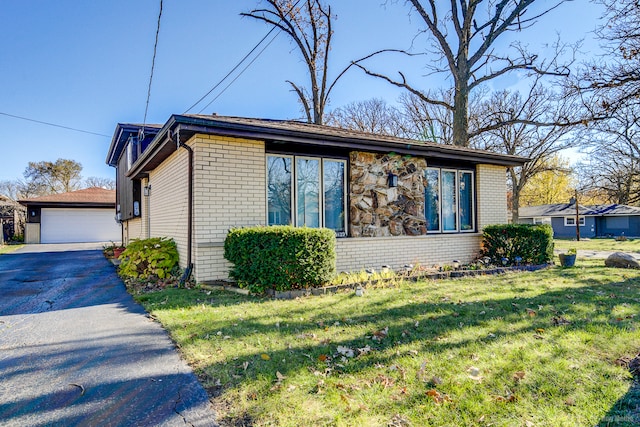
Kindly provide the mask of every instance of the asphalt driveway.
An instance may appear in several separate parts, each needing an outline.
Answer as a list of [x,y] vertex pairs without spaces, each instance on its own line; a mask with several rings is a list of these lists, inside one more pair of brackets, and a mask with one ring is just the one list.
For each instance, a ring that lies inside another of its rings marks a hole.
[[135,303],[116,274],[115,269],[103,256],[100,250],[76,250],[84,247],[58,247],[43,251],[42,247],[35,245],[11,254],[0,255],[0,426],[82,425],[93,426],[153,426],[216,425],[214,412],[206,394],[189,367],[179,356],[174,346],[163,329],[147,317],[145,311]]

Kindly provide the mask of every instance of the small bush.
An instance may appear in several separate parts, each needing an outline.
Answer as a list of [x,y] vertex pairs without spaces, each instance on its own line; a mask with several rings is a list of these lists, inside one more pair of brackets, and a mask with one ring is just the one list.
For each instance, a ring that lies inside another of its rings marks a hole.
[[169,276],[174,268],[177,267],[179,258],[176,244],[172,239],[162,238],[152,238],[143,240],[133,240],[126,248],[120,257],[122,260],[119,271],[122,276],[134,278],[150,278],[153,276],[163,279]]
[[553,232],[551,226],[547,224],[538,225],[520,224],[505,224],[503,225],[492,225],[484,228],[481,255],[489,257],[494,263],[500,265],[503,258],[507,258],[509,264],[513,264],[514,260],[518,256],[522,258],[521,263],[542,264],[551,262],[553,258]]
[[268,289],[282,291],[321,286],[331,280],[335,272],[335,233],[328,229],[285,226],[257,226],[230,230],[224,243],[224,257],[233,264],[229,275],[237,281],[239,286],[248,288],[255,293],[262,293]]

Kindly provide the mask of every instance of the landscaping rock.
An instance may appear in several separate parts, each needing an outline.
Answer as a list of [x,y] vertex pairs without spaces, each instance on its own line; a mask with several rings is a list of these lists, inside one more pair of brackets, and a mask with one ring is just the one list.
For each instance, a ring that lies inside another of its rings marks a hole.
[[628,254],[620,252],[615,252],[608,257],[605,261],[605,266],[609,267],[622,268],[627,268],[640,269],[640,263],[632,256]]

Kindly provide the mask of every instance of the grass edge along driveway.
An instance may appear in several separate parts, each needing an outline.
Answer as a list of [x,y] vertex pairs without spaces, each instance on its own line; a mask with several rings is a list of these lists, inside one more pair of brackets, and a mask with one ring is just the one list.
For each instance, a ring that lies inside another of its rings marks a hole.
[[557,267],[537,272],[401,284],[392,288],[367,289],[364,297],[356,297],[352,291],[288,301],[278,301],[214,291],[170,289],[136,297],[168,331],[213,398],[223,425],[454,426],[588,426],[601,425],[630,426],[640,424],[640,391],[623,362],[639,353],[640,271],[607,269],[600,262],[579,261],[580,268],[564,269]]

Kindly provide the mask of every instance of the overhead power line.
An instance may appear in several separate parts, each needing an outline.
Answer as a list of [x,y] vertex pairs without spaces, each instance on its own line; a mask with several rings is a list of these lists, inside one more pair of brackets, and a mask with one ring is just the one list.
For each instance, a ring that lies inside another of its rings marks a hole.
[[[227,79],[234,71],[238,69],[241,65],[267,38],[270,34],[276,30],[276,27],[273,27],[240,61],[219,81],[205,94],[186,110],[185,110],[184,114],[188,113],[192,109],[201,102],[209,95]],[[262,51],[257,55],[259,56]]]
[[110,138],[112,136],[108,135],[99,133],[80,129],[66,126],[48,122],[38,120],[30,118],[24,117],[2,112],[0,112],[0,116],[1,115],[22,120],[28,121],[45,125],[64,129],[88,134]]
[[[279,31],[260,51],[238,74],[230,83],[226,86],[208,103],[198,112],[198,114],[202,113],[206,109],[226,91],[245,71],[250,67],[269,46],[275,39],[279,35]],[[217,87],[224,79],[216,86]]]
[[[259,47],[277,28],[274,26],[233,68],[204,95],[182,114],[186,114],[207,97],[237,70]],[[246,70],[264,51],[274,40],[282,30],[278,29],[278,33],[270,40],[264,48],[260,50],[247,66],[241,70],[239,74],[211,101],[198,112],[200,113],[205,109],[227,90]],[[298,4],[302,0],[297,0],[291,7],[288,12],[291,12]]]
[[144,134],[144,129],[146,122],[149,104],[150,100],[152,83],[155,66],[155,62],[161,24],[161,20],[163,8],[163,0],[160,0],[160,5],[157,23],[153,53],[151,69],[148,88],[144,117],[143,122],[142,131]]

